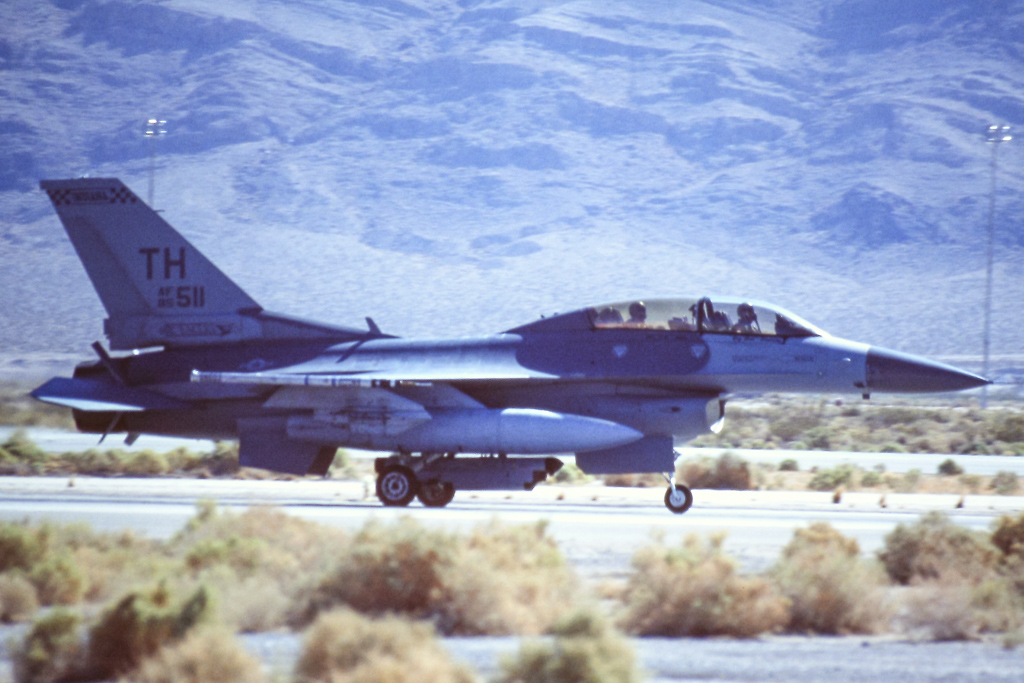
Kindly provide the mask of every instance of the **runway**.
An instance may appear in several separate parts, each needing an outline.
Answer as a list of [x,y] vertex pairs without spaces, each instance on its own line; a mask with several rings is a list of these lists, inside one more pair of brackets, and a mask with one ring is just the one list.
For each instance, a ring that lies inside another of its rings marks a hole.
[[[716,458],[727,451],[753,464],[778,465],[782,460],[793,459],[803,471],[813,468],[833,468],[846,462],[867,470],[883,464],[886,472],[903,473],[916,469],[924,473],[935,473],[942,462],[952,457],[969,474],[991,476],[1000,471],[1010,471],[1024,477],[1024,458],[1015,456],[985,455],[972,454],[964,455],[917,453],[876,453],[872,452],[769,449],[701,448],[683,446],[675,448],[679,459]],[[144,435],[131,445],[126,445],[121,434],[113,435],[100,444],[98,435],[48,428],[33,427],[24,430],[32,441],[45,450],[56,453],[85,451],[93,448],[131,451],[151,450],[162,453],[178,448],[184,448],[199,453],[211,452],[216,444],[212,441],[206,440]],[[348,448],[351,457],[358,459],[372,459],[382,454]],[[9,438],[19,428],[11,427],[0,427],[0,443]],[[564,461],[570,462],[574,459],[570,453],[557,456]]]
[[864,554],[875,552],[896,524],[913,522],[927,510],[944,510],[956,523],[975,529],[987,529],[1000,514],[1018,514],[1024,507],[1024,497],[967,496],[962,509],[956,509],[959,495],[887,494],[885,509],[879,507],[879,494],[846,493],[839,504],[833,504],[831,492],[750,492],[697,490],[693,508],[684,515],[672,515],[664,506],[662,488],[632,489],[597,486],[540,486],[532,492],[460,492],[445,509],[425,508],[415,502],[407,508],[383,508],[372,495],[372,482],[316,480],[272,481],[221,479],[145,479],[74,477],[0,477],[0,518],[88,522],[97,529],[113,531],[129,528],[154,538],[167,538],[179,530],[193,513],[198,500],[213,500],[223,507],[240,510],[250,505],[273,505],[311,521],[356,530],[371,518],[387,520],[409,515],[431,528],[466,529],[496,518],[513,525],[547,520],[550,532],[570,562],[584,578],[597,579],[625,575],[635,550],[650,542],[655,533],[674,545],[689,534],[726,533],[725,549],[748,571],[759,571],[770,566],[796,529],[818,520],[827,521],[844,533],[857,539]]

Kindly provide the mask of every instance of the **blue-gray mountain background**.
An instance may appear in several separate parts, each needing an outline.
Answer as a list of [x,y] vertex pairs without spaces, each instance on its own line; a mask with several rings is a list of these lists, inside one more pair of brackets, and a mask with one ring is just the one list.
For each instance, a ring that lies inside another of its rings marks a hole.
[[489,333],[584,305],[641,296],[729,293],[778,303],[837,335],[908,351],[947,356],[980,353],[992,150],[982,132],[990,122],[1015,126],[1021,138],[998,147],[993,354],[1020,354],[1024,264],[1024,2],[989,0],[690,0],[630,2],[250,0],[2,0],[0,21],[0,351],[84,353],[101,334],[103,310],[37,180],[44,178],[117,175],[145,198],[150,164],[145,118],[166,118],[167,135],[156,141],[156,208],[267,309],[354,326],[370,314],[384,331],[404,336]]

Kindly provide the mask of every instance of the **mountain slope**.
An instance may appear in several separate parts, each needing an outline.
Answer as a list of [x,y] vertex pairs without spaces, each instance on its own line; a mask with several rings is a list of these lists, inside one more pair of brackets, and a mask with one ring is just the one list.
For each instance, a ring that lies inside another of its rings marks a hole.
[[[839,335],[924,353],[971,353],[979,349],[991,154],[980,133],[989,122],[1024,124],[1024,3],[727,1],[681,2],[245,2],[60,0],[49,4],[20,0],[0,6],[0,71],[0,284],[9,300],[0,310],[0,345],[8,349],[75,351],[99,335],[103,312],[36,182],[41,177],[117,175],[145,196],[151,149],[141,132],[146,117],[165,117],[169,134],[157,141],[156,206],[267,308],[353,325],[369,313],[389,332],[405,335],[486,332],[504,329],[556,310],[643,294],[729,293],[776,301]],[[1015,311],[1024,292],[1024,164],[1016,141],[999,149],[994,353],[1020,353]]]

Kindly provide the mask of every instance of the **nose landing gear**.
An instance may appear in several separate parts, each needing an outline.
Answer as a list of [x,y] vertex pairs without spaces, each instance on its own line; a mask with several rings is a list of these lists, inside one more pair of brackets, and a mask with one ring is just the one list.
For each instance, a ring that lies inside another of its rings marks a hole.
[[691,490],[685,485],[675,483],[674,478],[666,477],[669,482],[669,486],[666,491],[664,500],[667,508],[672,512],[676,514],[682,514],[689,510],[693,502],[693,495]]

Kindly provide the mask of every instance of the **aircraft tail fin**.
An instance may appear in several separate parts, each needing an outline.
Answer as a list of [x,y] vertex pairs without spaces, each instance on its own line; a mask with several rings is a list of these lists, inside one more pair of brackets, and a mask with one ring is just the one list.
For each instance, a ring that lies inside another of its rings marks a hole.
[[112,349],[131,349],[149,346],[188,346],[226,343],[271,336],[319,336],[342,329],[285,320],[264,313],[256,302],[117,178],[81,178],[41,181],[40,186],[46,191],[109,316],[104,325]]

